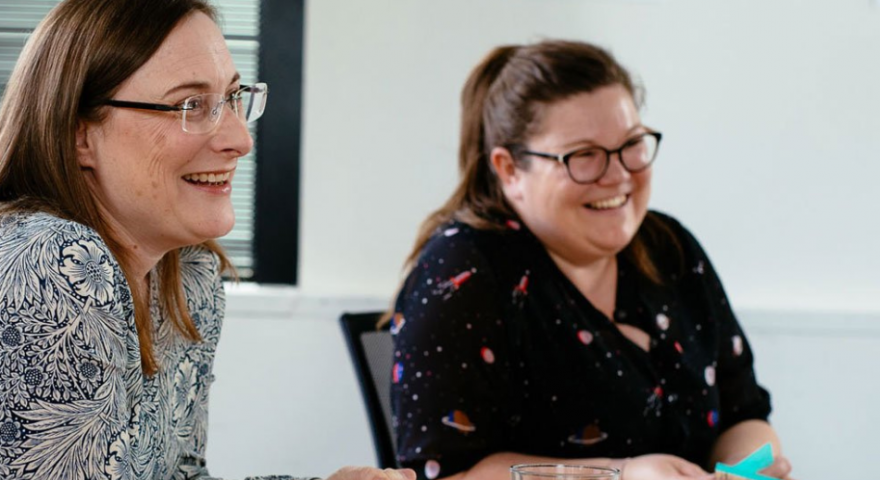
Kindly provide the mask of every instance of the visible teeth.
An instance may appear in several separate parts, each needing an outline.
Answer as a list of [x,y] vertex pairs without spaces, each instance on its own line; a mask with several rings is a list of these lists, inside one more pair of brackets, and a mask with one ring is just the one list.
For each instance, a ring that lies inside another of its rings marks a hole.
[[586,204],[590,208],[599,210],[615,208],[619,207],[625,203],[627,199],[627,195],[619,195],[619,196],[590,203]]
[[195,183],[223,184],[228,181],[231,175],[231,172],[227,172],[223,173],[206,173],[188,174],[183,176],[184,180]]

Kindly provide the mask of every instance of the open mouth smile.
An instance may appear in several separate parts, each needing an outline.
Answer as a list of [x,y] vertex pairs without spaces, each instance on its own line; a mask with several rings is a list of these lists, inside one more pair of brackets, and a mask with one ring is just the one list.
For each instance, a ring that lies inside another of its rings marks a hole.
[[207,186],[222,186],[227,184],[232,174],[231,170],[223,173],[197,173],[184,175],[182,178],[187,182],[194,185]]
[[629,195],[619,195],[617,196],[584,204],[585,207],[592,210],[607,210],[621,207],[627,203],[629,199]]

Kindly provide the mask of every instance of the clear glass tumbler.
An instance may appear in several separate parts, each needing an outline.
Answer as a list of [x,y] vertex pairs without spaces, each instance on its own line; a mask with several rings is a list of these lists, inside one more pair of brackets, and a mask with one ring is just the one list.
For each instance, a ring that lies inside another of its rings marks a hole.
[[617,469],[571,464],[519,464],[511,467],[511,480],[619,480],[619,472]]

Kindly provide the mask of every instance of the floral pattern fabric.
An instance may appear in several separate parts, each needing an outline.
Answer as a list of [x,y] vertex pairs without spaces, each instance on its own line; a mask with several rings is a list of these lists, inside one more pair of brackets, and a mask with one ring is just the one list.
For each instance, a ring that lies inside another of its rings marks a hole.
[[204,457],[207,428],[207,408],[214,353],[219,337],[225,302],[217,256],[203,248],[188,247],[181,250],[181,271],[187,306],[203,340],[194,343],[181,338],[158,305],[158,284],[150,285],[155,350],[161,370],[151,378],[143,375],[130,289],[120,267],[101,238],[86,226],[42,213],[17,213],[0,216],[0,449],[0,478],[7,480],[66,479],[180,480],[209,478]]

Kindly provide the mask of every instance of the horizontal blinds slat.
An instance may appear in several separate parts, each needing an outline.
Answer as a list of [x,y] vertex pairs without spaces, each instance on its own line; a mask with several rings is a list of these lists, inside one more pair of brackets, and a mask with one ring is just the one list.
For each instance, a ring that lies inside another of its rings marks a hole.
[[57,0],[2,0],[0,4],[0,30],[4,29],[21,30],[32,30],[47,13],[58,3]]
[[[217,7],[220,17],[220,25],[225,35],[236,36],[244,36],[257,38],[259,30],[259,2],[252,0],[220,0],[212,3]],[[32,30],[58,2],[57,0],[1,0],[0,5],[0,30],[6,29],[13,30]]]
[[[252,256],[254,203],[255,195],[255,167],[256,149],[240,159],[233,180],[231,200],[236,218],[235,224],[231,232],[218,241],[227,252],[242,278],[248,278],[252,273],[253,260]],[[235,40],[226,41],[235,65],[241,75],[241,84],[249,84],[259,81],[257,72],[258,68],[258,42],[254,40]],[[252,135],[256,140],[256,132],[254,126],[250,130]]]
[[259,81],[258,74],[258,65],[259,45],[257,41],[253,40],[227,40],[227,44],[231,54],[233,61],[241,76],[241,82],[244,84],[250,84]]
[[255,38],[258,36],[259,28],[260,2],[253,0],[218,0],[213,3],[217,6],[220,13],[220,19],[219,23],[225,35],[238,36],[247,36]]
[[4,91],[9,78],[17,60],[20,52],[26,40],[26,34],[20,33],[0,33],[0,88]]
[[[239,159],[235,174],[233,179],[231,200],[236,219],[233,229],[225,236],[219,239],[219,242],[227,252],[233,264],[240,270],[239,275],[244,279],[249,278],[252,274],[253,259],[252,255],[254,203],[255,195],[255,169],[256,149],[254,148],[249,154]],[[250,131],[256,141],[256,135],[255,126],[251,126]],[[242,71],[243,79],[248,77]],[[236,65],[240,64],[236,60]]]

